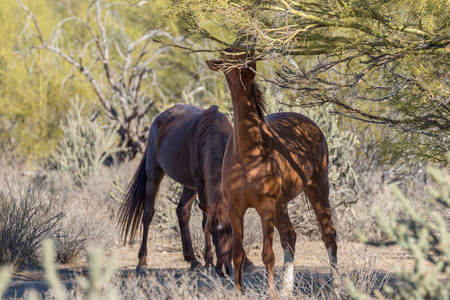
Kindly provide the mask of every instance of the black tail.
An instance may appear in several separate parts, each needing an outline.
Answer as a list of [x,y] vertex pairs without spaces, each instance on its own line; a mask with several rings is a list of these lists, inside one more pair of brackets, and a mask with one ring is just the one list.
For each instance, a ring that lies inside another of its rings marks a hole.
[[119,225],[121,228],[121,233],[124,243],[126,243],[129,237],[129,244],[133,243],[137,231],[141,223],[144,206],[147,177],[146,168],[146,155],[147,151],[145,151],[142,159],[137,170],[132,179],[127,190],[124,200],[120,208],[119,217]]

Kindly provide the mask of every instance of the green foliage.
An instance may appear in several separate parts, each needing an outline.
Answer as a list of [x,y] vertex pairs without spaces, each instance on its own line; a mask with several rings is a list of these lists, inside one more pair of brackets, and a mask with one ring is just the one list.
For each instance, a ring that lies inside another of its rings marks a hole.
[[54,153],[50,156],[46,165],[46,170],[59,170],[68,173],[77,184],[82,184],[92,176],[99,168],[106,158],[121,149],[115,148],[116,140],[116,128],[105,129],[99,124],[98,120],[91,121],[87,115],[83,113],[84,103],[73,102],[72,110],[68,115],[66,120],[61,126],[63,136],[59,144]]
[[[145,13],[137,7],[125,2],[111,3],[96,0],[87,5],[76,5],[73,11],[67,10],[53,27],[50,35],[46,35],[41,25],[43,21],[38,17],[39,9],[34,9],[17,0],[24,13],[30,20],[23,28],[24,35],[31,38],[19,40],[27,46],[20,49],[20,54],[25,57],[33,57],[37,55],[44,55],[56,61],[63,69],[69,67],[62,83],[63,88],[71,96],[80,94],[84,99],[85,95],[70,88],[77,83],[93,94],[89,99],[96,99],[101,110],[100,117],[117,127],[117,134],[119,138],[119,145],[125,149],[119,154],[121,160],[127,157],[133,157],[139,152],[144,152],[149,116],[175,103],[190,101],[195,96],[197,104],[204,104],[205,95],[205,76],[196,69],[197,61],[186,56],[183,50],[168,46],[173,43],[191,43],[183,37],[174,36],[170,33],[177,33],[170,26],[158,29],[141,27],[141,31],[136,31],[137,26],[130,21],[145,24],[147,19],[142,16],[156,17],[159,13],[155,7]],[[207,67],[202,62],[203,70]],[[68,9],[73,6],[67,4]]]
[[[113,4],[110,0],[99,4],[101,11],[97,19],[97,5],[90,0],[75,1],[33,0],[21,1],[35,17],[41,34],[36,29],[34,21],[15,0],[7,0],[0,13],[0,22],[4,24],[2,38],[0,42],[0,156],[25,158],[31,162],[38,162],[55,150],[62,136],[60,124],[65,118],[71,99],[78,97],[99,110],[99,119],[103,122],[109,121],[115,126],[120,123],[118,131],[119,140],[130,139],[129,148],[145,143],[146,127],[158,112],[180,102],[191,102],[205,107],[217,101],[223,108],[225,85],[217,84],[206,70],[204,55],[187,55],[185,50],[170,47],[153,41],[151,37],[143,40],[144,35],[156,28],[160,32],[167,31],[179,42],[193,43],[180,36],[176,26],[172,24],[162,27],[155,25],[161,9],[168,2],[163,0],[152,1],[152,8],[144,10],[133,1]],[[57,52],[50,51],[41,44],[40,35],[46,45]],[[129,137],[124,134],[128,131],[132,131]],[[168,38],[161,37],[166,42],[171,42]],[[136,123],[136,113],[141,115]],[[68,61],[61,54],[73,59]],[[105,100],[106,107],[100,102]],[[96,43],[93,37],[98,38]]]
[[0,190],[0,230],[0,265],[9,264],[18,267],[24,264],[36,262],[39,247],[44,239],[52,237],[57,229],[56,226],[64,215],[62,213],[56,214],[52,212],[51,203],[45,203],[43,191],[40,188],[33,185],[29,185],[16,190],[8,183]]
[[[334,113],[376,124],[389,128],[381,145],[386,158],[391,163],[416,157],[445,164],[445,156],[449,148],[449,131],[450,125],[448,103],[450,58],[450,1],[423,0],[417,1],[406,0],[386,1],[382,0],[302,1],[283,0],[279,1],[223,1],[173,0],[166,13],[161,18],[169,21],[181,18],[180,25],[190,34],[217,42],[212,51],[225,48],[238,40],[240,45],[235,45],[236,49],[245,50],[249,48],[255,51],[254,60],[273,60],[275,70],[269,80],[290,91],[294,96],[290,104],[300,106],[311,106],[333,103]],[[191,47],[192,49],[211,50],[199,43]]]
[[[450,207],[450,176],[447,169],[430,168],[429,173],[436,183],[437,187],[430,187],[428,191],[430,198],[430,206],[427,210],[421,211],[414,210],[410,202],[406,199],[398,188],[393,187],[393,192],[404,208],[407,217],[393,216],[386,218],[379,209],[375,212],[382,230],[390,240],[388,243],[381,244],[377,243],[368,243],[380,246],[396,244],[401,247],[414,258],[414,269],[410,271],[400,268],[395,268],[395,273],[401,282],[397,289],[387,286],[383,289],[387,295],[395,299],[448,299],[450,288],[450,235],[448,225],[448,211]],[[354,290],[353,298],[357,299],[365,296]]]
[[[20,53],[30,45],[26,44],[35,37],[22,31],[25,24],[29,21],[22,13],[16,1],[12,0],[6,0],[0,12],[0,22],[5,25],[2,28],[2,38],[0,42],[0,155],[10,155],[10,153],[27,158],[31,161],[38,161],[56,146],[60,137],[60,130],[58,125],[68,106],[68,101],[74,93],[89,97],[91,91],[82,87],[76,79],[70,86],[62,87],[70,68],[60,64],[60,60],[37,53],[22,57]],[[43,22],[42,30],[44,35],[49,35],[52,25],[63,15],[64,11],[61,6],[51,5],[55,1],[45,0],[37,0],[30,3],[30,7],[39,13],[38,20]]]

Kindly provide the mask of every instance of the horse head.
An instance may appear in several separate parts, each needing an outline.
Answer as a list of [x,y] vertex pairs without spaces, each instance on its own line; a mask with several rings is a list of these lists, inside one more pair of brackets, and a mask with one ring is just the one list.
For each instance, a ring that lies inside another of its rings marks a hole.
[[226,48],[221,54],[220,58],[212,60],[206,61],[207,66],[214,71],[219,71],[224,72],[227,82],[232,85],[237,84],[241,84],[246,90],[251,82],[255,77],[256,73],[256,62],[257,61],[253,60],[254,56],[254,51],[245,51],[237,50],[234,48]]

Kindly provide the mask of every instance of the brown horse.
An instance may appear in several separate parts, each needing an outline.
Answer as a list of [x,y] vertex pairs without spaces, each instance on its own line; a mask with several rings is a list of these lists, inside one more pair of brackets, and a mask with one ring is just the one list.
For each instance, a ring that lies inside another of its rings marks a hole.
[[228,211],[233,231],[233,258],[236,287],[242,290],[242,270],[244,254],[243,245],[243,219],[247,208],[255,208],[261,219],[263,232],[263,243],[262,258],[266,267],[269,292],[274,297],[273,271],[275,259],[273,249],[274,225],[279,232],[284,253],[284,268],[283,291],[288,294],[292,292],[294,275],[294,258],[296,235],[287,212],[287,204],[303,191],[305,191],[321,227],[322,238],[329,255],[332,277],[337,263],[337,254],[336,231],[333,223],[329,201],[328,162],[328,149],[324,134],[312,120],[300,114],[290,112],[272,114],[264,117],[265,108],[262,94],[255,80],[256,62],[249,60],[247,53],[234,53],[232,49],[227,49],[227,58],[237,60],[239,64],[227,62],[221,59],[206,62],[213,71],[223,71],[230,89],[234,114],[234,127],[225,151],[222,175],[222,188],[228,203]]
[[[217,273],[223,276],[222,269],[224,265],[227,273],[231,271],[231,246],[232,234],[226,209],[226,205],[221,188],[221,174],[223,155],[227,141],[232,130],[231,124],[227,117],[218,111],[218,106],[213,106],[205,110],[195,106],[182,104],[170,108],[157,116],[151,126],[147,148],[138,168],[130,184],[120,211],[119,223],[122,227],[125,242],[129,236],[130,243],[134,240],[142,216],[143,228],[143,234],[142,243],[138,254],[139,260],[137,272],[145,271],[147,264],[147,245],[149,226],[153,217],[155,200],[161,180],[166,174],[184,187],[177,209],[177,213],[182,241],[184,259],[191,264],[191,270],[204,268],[194,254],[189,228],[189,222],[192,205],[197,192],[200,204],[204,211],[202,224],[205,232],[205,250],[204,257],[206,266],[213,266],[213,254],[211,248],[211,235],[215,246],[217,259],[216,268]],[[223,219],[220,224],[229,224],[219,228],[214,225],[219,215]],[[212,219],[207,219],[206,209],[211,212]],[[252,267],[251,262],[247,261],[247,266]]]

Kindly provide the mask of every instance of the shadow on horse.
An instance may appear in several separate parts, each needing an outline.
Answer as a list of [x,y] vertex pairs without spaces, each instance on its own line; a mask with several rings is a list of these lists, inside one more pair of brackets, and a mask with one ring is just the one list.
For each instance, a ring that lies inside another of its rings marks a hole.
[[273,274],[275,260],[273,248],[274,227],[278,229],[284,254],[283,294],[291,294],[294,284],[294,260],[296,233],[288,216],[287,204],[303,191],[305,191],[320,225],[322,233],[322,239],[329,254],[332,276],[334,278],[337,259],[336,231],[333,223],[329,200],[328,163],[328,150],[325,136],[314,122],[301,114],[290,112],[277,113],[265,116],[265,104],[262,94],[255,80],[256,64],[248,52],[238,53],[228,48],[224,59],[208,61],[207,64],[213,71],[223,71],[231,94],[234,116],[233,129],[224,154],[222,177],[222,188],[228,204],[228,211],[233,233],[233,261],[235,269],[235,282],[238,289],[242,290],[242,269],[245,255],[243,247],[244,215],[248,208],[254,208],[260,216],[263,230],[263,239],[262,258],[266,268],[269,293],[275,297]]

